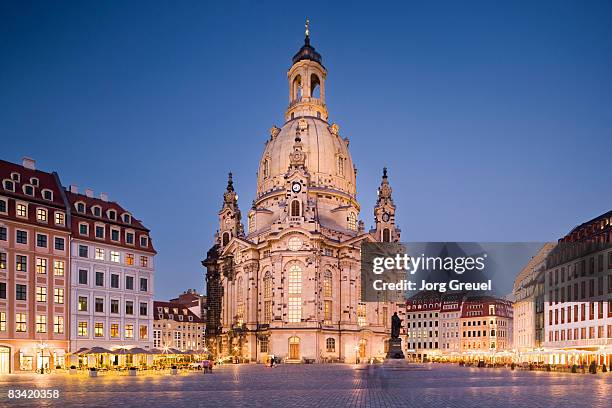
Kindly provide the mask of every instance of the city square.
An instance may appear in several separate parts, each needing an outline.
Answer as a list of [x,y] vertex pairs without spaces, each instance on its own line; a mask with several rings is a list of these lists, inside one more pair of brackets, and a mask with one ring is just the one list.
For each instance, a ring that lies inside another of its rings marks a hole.
[[9,403],[7,396],[10,389],[59,389],[59,398],[31,400],[10,399],[10,406],[61,406],[65,408],[87,406],[117,406],[206,407],[217,406],[238,407],[242,406],[261,407],[290,406],[295,408],[332,406],[337,407],[457,407],[469,406],[490,407],[535,407],[566,406],[595,408],[609,406],[609,396],[612,391],[612,374],[601,373],[597,375],[527,371],[504,368],[473,368],[444,364],[410,364],[385,369],[382,365],[359,365],[337,364],[304,365],[282,364],[272,368],[261,365],[227,365],[214,369],[212,375],[195,371],[174,376],[163,374],[140,374],[136,377],[109,375],[92,378],[82,375],[55,374],[51,375],[22,374],[2,377],[0,381],[0,406]]

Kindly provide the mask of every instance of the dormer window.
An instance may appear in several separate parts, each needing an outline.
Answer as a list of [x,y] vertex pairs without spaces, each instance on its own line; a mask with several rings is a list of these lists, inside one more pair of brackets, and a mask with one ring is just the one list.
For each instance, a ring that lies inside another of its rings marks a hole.
[[188,319],[191,323],[193,320],[193,316],[188,316]]
[[34,186],[38,187],[39,185],[39,179],[34,177],[33,176],[30,180],[30,183]]
[[10,180],[5,180],[4,183],[4,189],[14,192],[14,182]]
[[76,203],[76,208],[77,212],[81,213],[85,213],[85,204],[83,202],[80,202]]
[[174,314],[178,314],[179,312],[178,313],[178,308],[173,308],[173,312]]
[[112,220],[116,220],[117,214],[116,216],[116,211],[112,210],[109,210],[107,214],[108,214],[108,218]]
[[24,194],[28,195],[29,196],[33,196],[34,194],[34,187],[31,185],[24,185],[23,188]]
[[169,312],[169,308],[168,307],[164,307],[164,313],[168,314]]
[[125,213],[124,215],[123,213],[123,222],[127,224],[131,224],[131,216],[129,214]]
[[148,237],[143,235],[141,235],[140,238],[140,246],[143,247],[148,247]]
[[11,174],[11,180],[15,181],[16,182],[20,182],[20,177],[19,173],[14,172],[12,173]]
[[45,189],[43,190],[42,191],[42,195],[43,199],[50,201],[54,200],[53,199],[53,193],[51,190]]
[[92,206],[92,211],[93,215],[97,217],[101,217],[101,211],[102,211],[100,206],[94,206],[93,208]]

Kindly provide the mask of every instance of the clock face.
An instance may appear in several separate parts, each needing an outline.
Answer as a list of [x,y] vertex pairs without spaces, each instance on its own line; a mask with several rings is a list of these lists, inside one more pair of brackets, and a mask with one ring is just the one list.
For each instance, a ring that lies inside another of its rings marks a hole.
[[301,190],[301,184],[298,182],[294,182],[292,185],[292,191],[296,193],[300,192]]
[[382,218],[382,219],[384,222],[388,222],[390,218],[390,217],[389,213],[385,213],[387,212],[383,213]]

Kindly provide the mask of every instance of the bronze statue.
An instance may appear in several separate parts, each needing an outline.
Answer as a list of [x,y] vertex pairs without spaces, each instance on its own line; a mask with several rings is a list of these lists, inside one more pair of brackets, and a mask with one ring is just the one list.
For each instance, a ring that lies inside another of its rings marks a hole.
[[399,338],[402,319],[401,320],[395,311],[394,313],[391,320],[391,338],[395,339]]

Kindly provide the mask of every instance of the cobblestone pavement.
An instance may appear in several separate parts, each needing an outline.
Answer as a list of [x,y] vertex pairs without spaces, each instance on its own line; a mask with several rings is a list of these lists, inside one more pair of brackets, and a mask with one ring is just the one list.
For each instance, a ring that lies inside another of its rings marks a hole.
[[[171,376],[167,374],[151,374],[134,377],[111,375],[89,378],[85,375],[52,374],[48,375],[22,374],[0,377],[0,407],[42,406],[81,407],[273,407],[480,407],[610,407],[612,396],[612,373],[582,374],[512,371],[508,369],[472,368],[435,364],[382,368],[378,366],[333,365],[280,365],[272,369],[261,365],[231,365],[217,368],[213,374],[194,372]],[[59,389],[60,399],[35,400],[7,399],[9,389]]]

